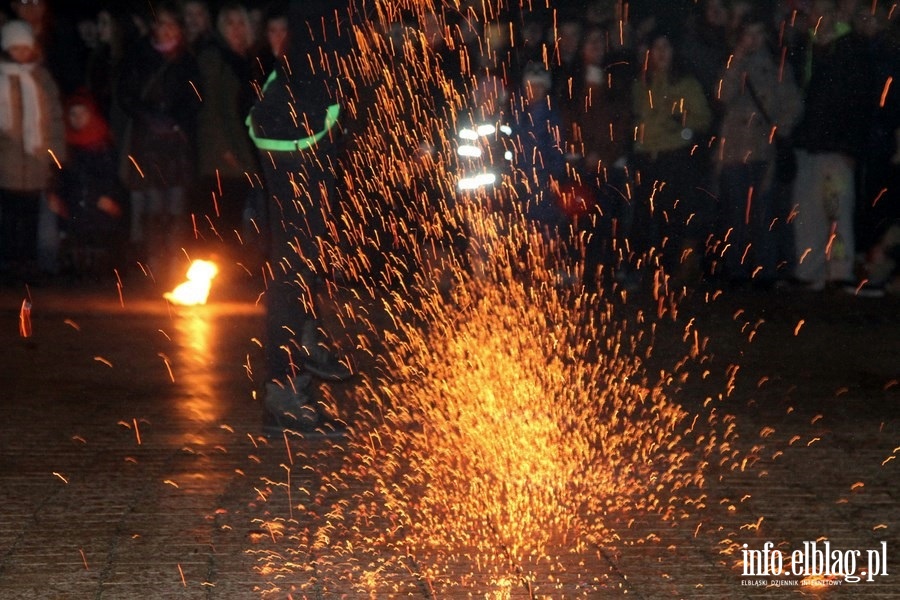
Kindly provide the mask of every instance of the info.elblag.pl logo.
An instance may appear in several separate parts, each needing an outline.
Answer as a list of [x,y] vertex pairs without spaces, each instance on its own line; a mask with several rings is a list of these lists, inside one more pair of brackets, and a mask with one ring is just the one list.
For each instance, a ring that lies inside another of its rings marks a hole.
[[799,578],[798,584],[802,585],[806,582],[820,584],[823,579],[834,578],[837,582],[857,583],[861,581],[872,582],[878,577],[888,576],[887,542],[881,542],[880,547],[866,550],[855,549],[845,550],[832,547],[830,542],[805,541],[801,547],[787,554],[776,548],[774,543],[766,542],[761,549],[749,549],[748,544],[744,544],[742,552],[743,571],[742,575],[748,577],[792,577]]

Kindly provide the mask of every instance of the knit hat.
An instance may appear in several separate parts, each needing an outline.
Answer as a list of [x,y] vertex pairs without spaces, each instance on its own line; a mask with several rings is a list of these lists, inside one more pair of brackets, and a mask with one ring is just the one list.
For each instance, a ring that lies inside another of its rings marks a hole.
[[0,46],[2,46],[2,50],[6,51],[15,46],[25,46],[33,48],[35,43],[35,38],[33,30],[30,24],[21,20],[12,20],[5,24],[0,31]]

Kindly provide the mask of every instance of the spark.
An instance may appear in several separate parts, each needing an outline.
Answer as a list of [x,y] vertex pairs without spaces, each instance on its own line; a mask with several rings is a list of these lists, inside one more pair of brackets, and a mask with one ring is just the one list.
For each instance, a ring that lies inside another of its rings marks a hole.
[[112,362],[107,359],[103,357],[98,355],[93,357],[94,361],[99,362],[110,368],[114,368]]
[[885,82],[880,98],[879,107],[883,108],[888,94],[893,81],[893,76],[888,76]]
[[119,275],[118,269],[114,269],[114,273],[116,278],[116,284],[120,305],[120,306],[124,307],[123,285],[120,274]]
[[163,361],[165,365],[171,382],[174,383],[175,379],[173,371],[169,360],[167,355],[163,353],[158,353],[158,355]]
[[48,149],[48,152],[50,156],[57,168],[61,170],[62,169],[62,165],[55,153],[51,150],[53,149]]
[[69,483],[67,478],[61,474],[57,472],[53,472],[52,475],[53,475],[60,479],[63,483],[67,484]]
[[[350,85],[348,110],[367,110],[366,127],[354,141],[359,149],[342,158],[340,191],[328,202],[342,209],[319,243],[319,259],[303,256],[298,244],[285,256],[262,267],[268,273],[301,265],[343,275],[354,297],[338,301],[330,285],[323,294],[345,329],[351,344],[376,364],[351,392],[359,414],[345,442],[291,447],[285,435],[282,482],[265,479],[254,488],[265,515],[251,537],[255,544],[277,544],[275,550],[258,554],[257,572],[268,580],[308,580],[303,570],[313,555],[324,579],[338,554],[367,565],[377,555],[379,568],[357,567],[352,577],[359,593],[386,595],[383,567],[404,565],[434,597],[480,572],[488,573],[495,598],[535,593],[543,560],[551,564],[560,548],[582,551],[617,544],[628,527],[655,518],[661,529],[697,516],[710,501],[703,490],[710,472],[751,469],[759,457],[742,455],[731,443],[738,435],[723,406],[738,384],[739,365],[728,365],[725,387],[697,408],[682,402],[682,390],[695,364],[710,382],[718,372],[709,356],[708,340],[693,322],[679,334],[685,356],[667,367],[650,366],[665,324],[680,321],[680,293],[659,267],[658,248],[633,259],[652,279],[653,307],[628,305],[626,293],[582,295],[563,282],[581,277],[559,240],[545,234],[523,212],[536,185],[530,174],[495,170],[487,159],[517,149],[514,142],[495,149],[479,137],[479,126],[490,123],[492,142],[503,134],[490,111],[469,110],[467,96],[476,92],[497,103],[496,90],[467,70],[464,90],[455,89],[418,33],[406,28],[386,37],[398,5],[377,2],[380,22],[355,26],[357,50],[337,61],[325,54],[308,56],[309,67],[338,70]],[[400,2],[417,16],[436,18],[445,41],[457,43],[453,28],[421,2]],[[298,200],[311,194],[305,172],[292,174]],[[373,106],[354,106],[354,92],[373,86]],[[330,452],[343,458],[339,472],[319,472]],[[462,177],[491,174],[490,187],[460,184]],[[656,215],[668,182],[652,182]],[[463,230],[470,246],[460,249],[444,241]],[[663,532],[641,535],[640,544],[661,544]],[[459,575],[452,564],[469,560],[474,573]],[[743,329],[751,340],[763,323],[748,320]],[[447,111],[434,103],[434,88],[446,94]],[[271,515],[285,499],[289,505],[280,523]],[[735,514],[748,496],[721,508]],[[458,153],[460,132],[472,147]],[[464,160],[472,160],[477,168],[463,173]],[[304,287],[301,301],[311,304],[311,291]],[[693,520],[695,538],[706,532]],[[248,435],[255,449],[266,442]],[[311,589],[298,582],[297,596]],[[481,19],[474,7],[466,18]],[[440,149],[423,157],[423,147]],[[621,255],[634,255],[626,242]],[[770,427],[760,437],[775,436]]]
[[139,175],[142,179],[144,178],[144,174],[136,160],[132,155],[128,155],[128,158],[134,167],[137,171]]
[[32,330],[31,313],[32,305],[29,300],[25,299],[21,305],[19,315],[19,332],[21,337],[26,338],[31,337],[33,332]]

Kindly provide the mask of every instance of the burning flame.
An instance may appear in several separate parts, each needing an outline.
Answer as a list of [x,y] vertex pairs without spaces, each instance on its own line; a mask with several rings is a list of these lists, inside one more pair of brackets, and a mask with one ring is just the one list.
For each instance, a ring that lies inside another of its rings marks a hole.
[[164,294],[165,298],[172,303],[187,306],[201,305],[207,302],[212,280],[218,273],[218,268],[215,263],[205,260],[194,260],[186,273],[187,281],[180,284],[173,290]]

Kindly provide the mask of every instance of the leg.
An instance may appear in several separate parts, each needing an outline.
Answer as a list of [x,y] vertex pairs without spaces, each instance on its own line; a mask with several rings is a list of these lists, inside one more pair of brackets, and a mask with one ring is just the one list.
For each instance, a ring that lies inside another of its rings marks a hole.
[[822,155],[823,168],[827,190],[826,207],[830,220],[828,233],[829,237],[825,250],[828,267],[828,280],[836,282],[854,282],[855,240],[854,224],[855,208],[855,196],[854,169],[852,161],[847,157],[837,153]]
[[797,278],[816,287],[824,285],[826,276],[825,265],[825,249],[827,242],[829,223],[823,203],[823,184],[821,156],[810,154],[802,150],[797,150],[798,160],[798,171],[794,183],[792,201],[796,214],[793,220],[797,252],[796,269]]
[[749,165],[742,164],[724,166],[721,175],[721,209],[720,226],[721,254],[724,260],[725,276],[730,280],[745,280],[749,278],[750,270],[745,257],[750,239],[748,234],[749,220],[749,213],[757,199],[749,194],[752,184],[750,180]]
[[266,431],[270,433],[286,429],[309,430],[319,425],[320,417],[311,400],[311,374],[333,380],[344,379],[350,375],[349,369],[334,358],[324,345],[318,321],[317,293],[321,266],[318,249],[325,236],[325,213],[333,193],[333,180],[318,167],[299,172],[306,165],[299,155],[281,152],[273,162],[264,162],[269,201],[268,207],[269,237],[268,265],[272,278],[265,295],[266,308],[265,325],[265,405],[267,413]]

